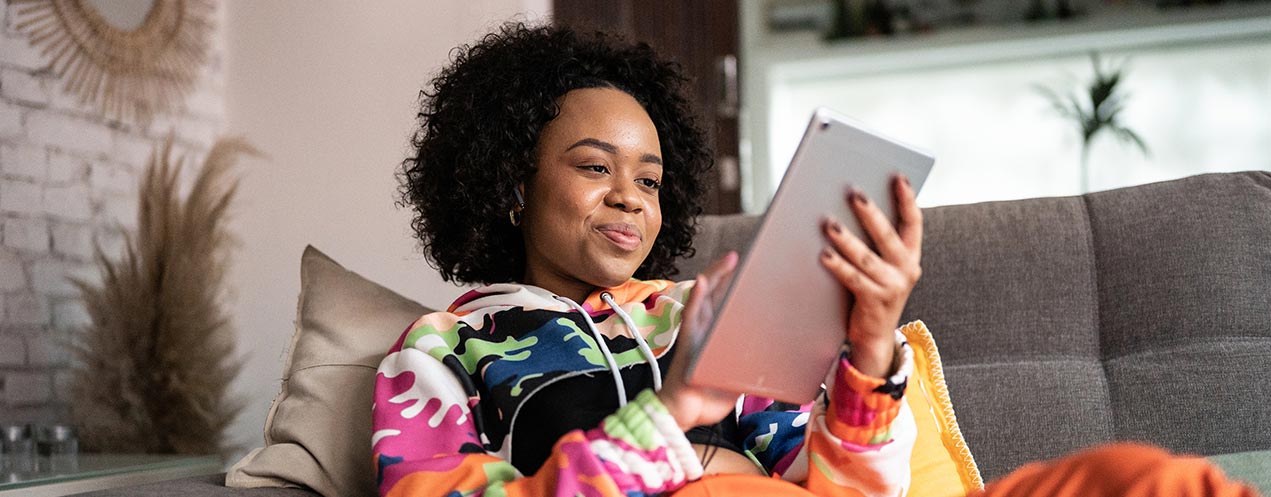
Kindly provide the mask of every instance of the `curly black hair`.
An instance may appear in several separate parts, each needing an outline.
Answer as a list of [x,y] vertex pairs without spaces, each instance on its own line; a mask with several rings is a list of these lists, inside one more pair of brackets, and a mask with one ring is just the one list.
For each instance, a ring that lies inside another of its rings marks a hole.
[[630,43],[606,33],[582,33],[566,27],[530,26],[520,22],[506,24],[472,44],[453,49],[451,64],[441,70],[420,94],[419,126],[412,140],[414,156],[404,160],[399,174],[401,202],[414,208],[413,228],[429,261],[447,281],[485,284],[515,281],[523,276],[525,257],[523,234],[507,219],[517,185],[528,181],[535,171],[535,151],[542,128],[559,114],[558,98],[573,89],[608,87],[627,92],[641,104],[654,124],[659,137],[664,168],[659,198],[663,225],[651,251],[634,276],[638,278],[667,278],[676,274],[675,259],[693,254],[692,243],[707,173],[712,166],[712,155],[682,90],[687,81],[677,63],[660,58],[646,43]]

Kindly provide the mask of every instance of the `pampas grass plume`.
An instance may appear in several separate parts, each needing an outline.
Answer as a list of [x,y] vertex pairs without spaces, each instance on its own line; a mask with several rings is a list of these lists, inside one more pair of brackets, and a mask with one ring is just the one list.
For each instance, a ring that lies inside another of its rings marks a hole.
[[119,260],[110,259],[98,245],[94,256],[100,271],[100,284],[75,279],[92,322],[80,332],[72,348],[77,359],[71,383],[71,408],[85,452],[226,454],[234,448],[228,446],[223,432],[242,408],[242,401],[231,396],[228,388],[243,364],[234,351],[234,334],[221,302],[231,236],[227,228],[227,210],[237,190],[237,179],[231,177],[231,169],[242,154],[260,155],[241,138],[220,139],[211,147],[185,199],[180,198],[179,187],[184,158],[174,158],[172,136],[153,152],[140,184],[138,222],[136,232],[126,232],[123,253]]

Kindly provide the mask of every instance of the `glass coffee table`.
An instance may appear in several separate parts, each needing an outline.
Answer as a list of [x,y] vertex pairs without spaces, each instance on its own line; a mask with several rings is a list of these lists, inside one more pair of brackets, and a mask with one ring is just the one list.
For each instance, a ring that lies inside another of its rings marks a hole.
[[144,454],[80,454],[72,458],[50,461],[46,459],[39,462],[35,470],[18,472],[0,471],[0,497],[18,496],[29,497],[58,496],[146,484],[175,479],[219,473],[225,469],[217,456],[166,455]]

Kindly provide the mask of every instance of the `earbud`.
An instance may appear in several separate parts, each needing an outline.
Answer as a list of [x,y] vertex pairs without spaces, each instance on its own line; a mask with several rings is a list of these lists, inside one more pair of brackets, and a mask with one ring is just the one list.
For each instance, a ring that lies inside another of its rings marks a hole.
[[526,206],[522,195],[519,189],[514,188],[513,193],[516,199],[517,206],[522,209]]

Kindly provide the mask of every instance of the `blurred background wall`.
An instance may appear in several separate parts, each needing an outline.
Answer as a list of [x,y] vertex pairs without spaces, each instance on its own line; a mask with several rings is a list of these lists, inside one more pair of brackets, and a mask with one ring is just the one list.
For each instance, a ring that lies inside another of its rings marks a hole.
[[534,20],[550,12],[549,0],[461,0],[359,2],[297,1],[227,2],[226,132],[246,136],[270,157],[246,163],[234,229],[243,241],[234,258],[232,311],[240,337],[239,348],[248,358],[237,387],[250,401],[232,431],[235,439],[248,446],[261,445],[261,432],[270,402],[279,387],[285,351],[292,334],[299,283],[299,258],[306,244],[314,245],[350,269],[429,306],[444,308],[459,291],[439,278],[419,254],[409,228],[409,212],[395,207],[395,170],[405,156],[414,125],[419,91],[430,76],[448,60],[449,49],[474,39],[516,14]]

